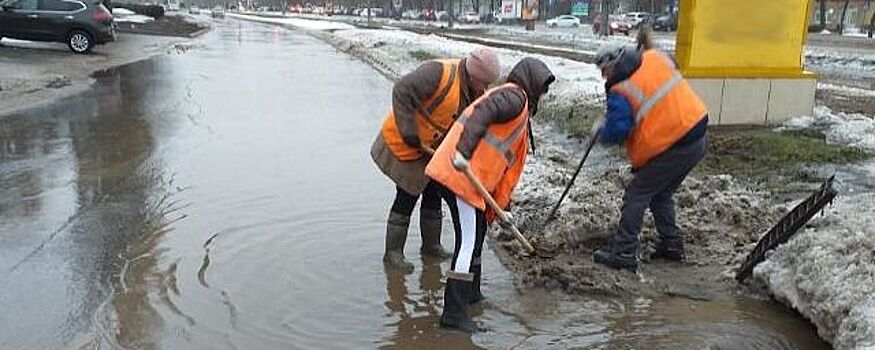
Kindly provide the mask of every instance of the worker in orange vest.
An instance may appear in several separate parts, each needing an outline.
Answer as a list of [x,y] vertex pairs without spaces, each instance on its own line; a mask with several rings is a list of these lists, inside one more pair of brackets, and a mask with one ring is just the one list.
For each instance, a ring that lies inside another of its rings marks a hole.
[[413,265],[405,259],[403,251],[413,210],[420,196],[422,200],[420,208],[421,254],[444,259],[450,257],[440,244],[442,228],[441,199],[436,187],[430,183],[424,172],[430,157],[423,147],[433,150],[438,147],[459,114],[473,101],[482,94],[491,83],[495,81],[500,73],[500,66],[497,56],[488,48],[476,48],[466,58],[428,61],[403,77],[394,85],[392,109],[384,121],[381,129],[371,148],[371,156],[381,171],[396,184],[396,195],[388,217],[383,260],[388,265],[409,273],[413,271]]
[[[488,224],[494,220],[495,215],[462,170],[469,168],[503,209],[510,203],[511,194],[523,170],[528,144],[527,134],[531,117],[537,110],[538,102],[555,78],[547,66],[537,59],[525,58],[518,63],[508,75],[507,83],[490,90],[468,107],[454,124],[426,168],[426,175],[440,185],[440,190],[453,218],[456,242],[450,271],[448,271],[444,297],[444,308],[440,323],[442,327],[471,332],[483,329],[479,325],[471,321],[467,311],[468,305],[483,299],[480,289],[482,267],[480,258]],[[503,225],[512,224],[504,221]]]
[[630,46],[609,47],[599,50],[595,60],[606,80],[607,106],[605,120],[595,125],[593,133],[602,143],[624,144],[635,176],[625,189],[618,230],[609,247],[597,250],[593,253],[594,261],[616,268],[636,270],[638,266],[637,255],[640,231],[645,210],[650,208],[660,239],[651,258],[680,260],[684,258],[684,240],[677,225],[673,195],[685,178],[704,156],[706,150],[708,117],[706,106],[683,78],[674,61],[664,53],[652,48],[648,30],[641,30],[638,47]]

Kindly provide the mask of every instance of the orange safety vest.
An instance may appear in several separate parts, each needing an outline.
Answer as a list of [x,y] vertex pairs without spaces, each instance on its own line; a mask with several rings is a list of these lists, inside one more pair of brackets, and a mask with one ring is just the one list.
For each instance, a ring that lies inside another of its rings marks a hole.
[[[510,197],[520,177],[526,160],[528,143],[527,134],[529,111],[527,101],[521,113],[513,119],[507,122],[493,124],[488,127],[487,132],[477,145],[469,162],[470,169],[502,208],[506,208],[510,201]],[[471,205],[486,212],[488,221],[494,220],[494,214],[491,209],[487,210],[485,202],[463,172],[456,169],[452,163],[456,148],[468,118],[476,106],[498,90],[504,88],[521,89],[516,85],[508,83],[491,89],[469,106],[465,110],[452,127],[444,142],[440,145],[426,168],[426,175],[444,186]]]
[[643,53],[641,67],[626,80],[614,85],[610,91],[623,95],[632,105],[635,121],[635,126],[625,145],[633,169],[638,169],[645,165],[652,159],[667,150],[688,133],[707,113],[706,106],[683,78],[669,57],[656,50],[648,50]]
[[[436,61],[443,65],[443,71],[438,88],[431,97],[419,104],[416,109],[416,120],[419,137],[422,143],[434,149],[441,143],[456,117],[461,101],[461,93],[462,81],[460,71],[460,59]],[[405,143],[396,123],[394,111],[390,111],[384,121],[381,132],[386,145],[399,160],[406,161],[416,160],[423,156],[419,147],[411,147]]]

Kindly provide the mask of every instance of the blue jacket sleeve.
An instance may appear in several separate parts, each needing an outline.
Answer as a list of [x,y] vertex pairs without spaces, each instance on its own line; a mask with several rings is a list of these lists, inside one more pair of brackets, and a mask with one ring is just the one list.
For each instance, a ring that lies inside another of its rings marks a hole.
[[607,109],[604,123],[599,133],[599,141],[608,144],[619,144],[624,142],[629,135],[634,126],[634,119],[632,107],[626,99],[621,95],[609,92],[607,98]]

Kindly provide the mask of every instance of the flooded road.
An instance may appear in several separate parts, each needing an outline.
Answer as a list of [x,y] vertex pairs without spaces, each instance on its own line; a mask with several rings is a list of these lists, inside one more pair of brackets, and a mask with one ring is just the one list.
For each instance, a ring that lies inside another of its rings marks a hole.
[[[489,299],[473,311],[492,331],[470,337],[437,330],[442,301],[442,275],[448,266],[418,260],[419,234],[410,232],[406,253],[417,266],[415,273],[407,276],[384,270],[381,259],[386,216],[395,190],[371,162],[367,152],[390,102],[391,83],[368,66],[301,32],[228,19],[198,41],[193,48],[102,73],[92,91],[37,109],[0,118],[0,349],[97,348],[163,349],[472,349],[615,348],[692,349],[825,349],[810,325],[794,313],[771,302],[735,297],[711,301],[586,298],[574,298],[543,291],[515,291],[511,273],[501,266],[492,250],[484,255],[484,292]],[[444,225],[444,245],[452,243],[451,225]]]

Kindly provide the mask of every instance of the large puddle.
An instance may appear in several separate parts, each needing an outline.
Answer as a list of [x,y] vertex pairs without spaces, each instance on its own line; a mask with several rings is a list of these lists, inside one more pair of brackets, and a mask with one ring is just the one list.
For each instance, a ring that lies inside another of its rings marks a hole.
[[[300,32],[230,20],[219,23],[191,52],[169,55],[102,73],[91,92],[0,120],[0,349],[51,348],[223,349],[352,348],[451,349],[478,348],[510,349],[581,348],[722,349],[826,349],[810,325],[793,312],[770,302],[738,297],[705,302],[682,299],[618,300],[604,297],[576,298],[543,291],[515,291],[511,276],[491,252],[484,255],[484,292],[489,299],[473,311],[492,331],[471,337],[439,331],[436,326],[442,305],[442,275],[448,266],[418,260],[418,233],[411,231],[406,252],[418,268],[408,277],[384,270],[381,260],[385,222],[394,187],[373,167],[367,152],[390,101],[391,83],[367,66]],[[452,235],[445,224],[444,245],[451,246]]]

